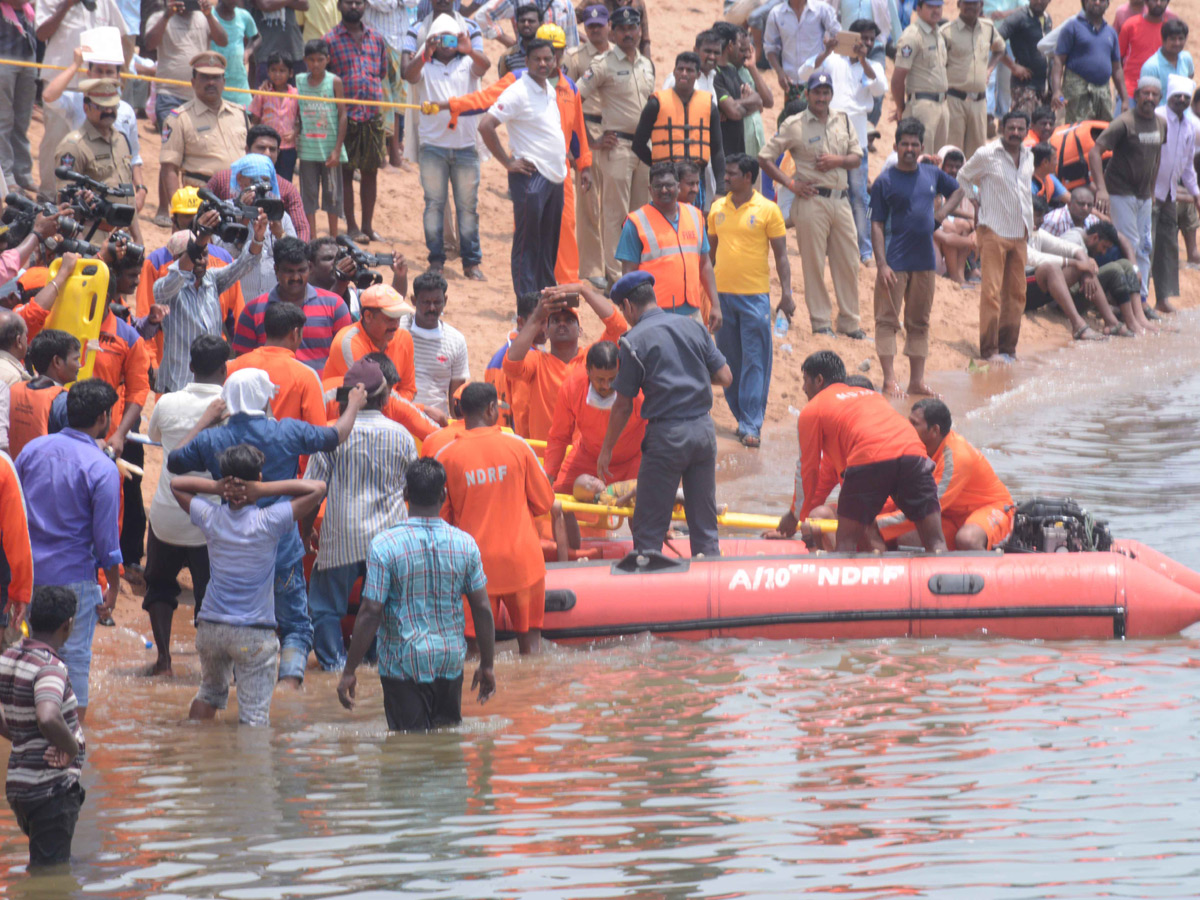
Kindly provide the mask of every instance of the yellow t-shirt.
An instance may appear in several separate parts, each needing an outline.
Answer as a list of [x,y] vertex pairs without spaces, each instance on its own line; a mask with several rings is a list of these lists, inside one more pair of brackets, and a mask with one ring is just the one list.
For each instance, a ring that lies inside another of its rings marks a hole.
[[708,233],[717,239],[716,261],[714,268],[718,293],[745,294],[770,293],[770,239],[783,237],[786,232],[785,222],[778,206],[755,191],[749,200],[740,207],[735,207],[728,194],[713,203],[708,216]]

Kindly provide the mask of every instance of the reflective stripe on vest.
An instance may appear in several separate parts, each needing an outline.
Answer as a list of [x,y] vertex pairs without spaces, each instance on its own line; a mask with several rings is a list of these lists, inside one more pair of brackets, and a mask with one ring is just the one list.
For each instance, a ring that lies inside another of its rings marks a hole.
[[712,96],[709,92],[696,90],[685,108],[677,93],[672,88],[655,92],[660,108],[651,133],[652,157],[653,162],[668,160],[673,161],[686,159],[705,163],[710,159]]
[[682,202],[678,206],[680,218],[678,231],[654,206],[648,204],[630,213],[630,219],[634,224],[644,248],[638,268],[654,275],[656,296],[660,307],[672,309],[685,303],[695,308],[700,309],[700,264],[702,219],[697,209]]

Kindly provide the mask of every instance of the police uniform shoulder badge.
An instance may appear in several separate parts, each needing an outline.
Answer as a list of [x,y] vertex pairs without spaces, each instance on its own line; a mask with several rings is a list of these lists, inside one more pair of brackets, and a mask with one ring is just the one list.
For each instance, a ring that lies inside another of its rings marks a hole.
[[72,153],[66,153],[61,156],[60,165],[68,168],[73,168],[77,159]]
[[913,49],[911,45],[907,45],[902,47],[900,51],[901,56],[906,58],[911,57],[913,53]]

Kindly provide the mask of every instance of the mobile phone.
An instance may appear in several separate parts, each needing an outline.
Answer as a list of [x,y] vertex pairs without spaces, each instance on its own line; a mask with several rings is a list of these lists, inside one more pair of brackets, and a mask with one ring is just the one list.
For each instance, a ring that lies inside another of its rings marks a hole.
[[561,296],[568,308],[579,308],[580,304],[580,295],[577,293],[572,293]]
[[392,266],[394,263],[394,253],[381,253],[375,255],[377,265],[382,266]]
[[451,34],[441,34],[439,37],[440,46],[443,48],[457,48],[458,44],[458,36]]
[[184,8],[186,13],[196,12],[200,12],[200,7],[199,0],[184,0]]

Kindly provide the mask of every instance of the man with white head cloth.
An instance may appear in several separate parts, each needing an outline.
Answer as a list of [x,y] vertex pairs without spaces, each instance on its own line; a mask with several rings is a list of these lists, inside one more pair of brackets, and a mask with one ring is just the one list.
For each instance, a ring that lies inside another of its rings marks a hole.
[[[250,444],[263,452],[262,481],[283,481],[297,478],[300,456],[331,451],[348,438],[359,410],[365,405],[367,395],[361,383],[350,390],[343,413],[333,427],[319,427],[294,419],[274,420],[268,409],[276,388],[265,371],[248,367],[228,376],[220,398],[214,400],[188,436],[168,455],[167,470],[178,475],[191,471],[206,470],[218,481],[222,476],[218,459],[223,451],[239,444]],[[292,528],[277,544],[275,578],[275,614],[282,642],[278,679],[298,688],[302,683],[309,653],[314,643],[302,562],[304,550],[297,528]],[[258,501],[262,507],[279,501],[277,496]],[[225,423],[217,427],[212,427],[227,416]]]
[[1181,186],[1196,202],[1200,202],[1200,190],[1193,161],[1195,152],[1195,132],[1187,115],[1196,84],[1190,79],[1172,73],[1167,79],[1166,104],[1158,107],[1155,114],[1167,125],[1154,192],[1153,215],[1153,252],[1151,274],[1154,282],[1156,311],[1171,314],[1176,310],[1170,303],[1170,298],[1179,296],[1179,254],[1177,200],[1182,198]]

